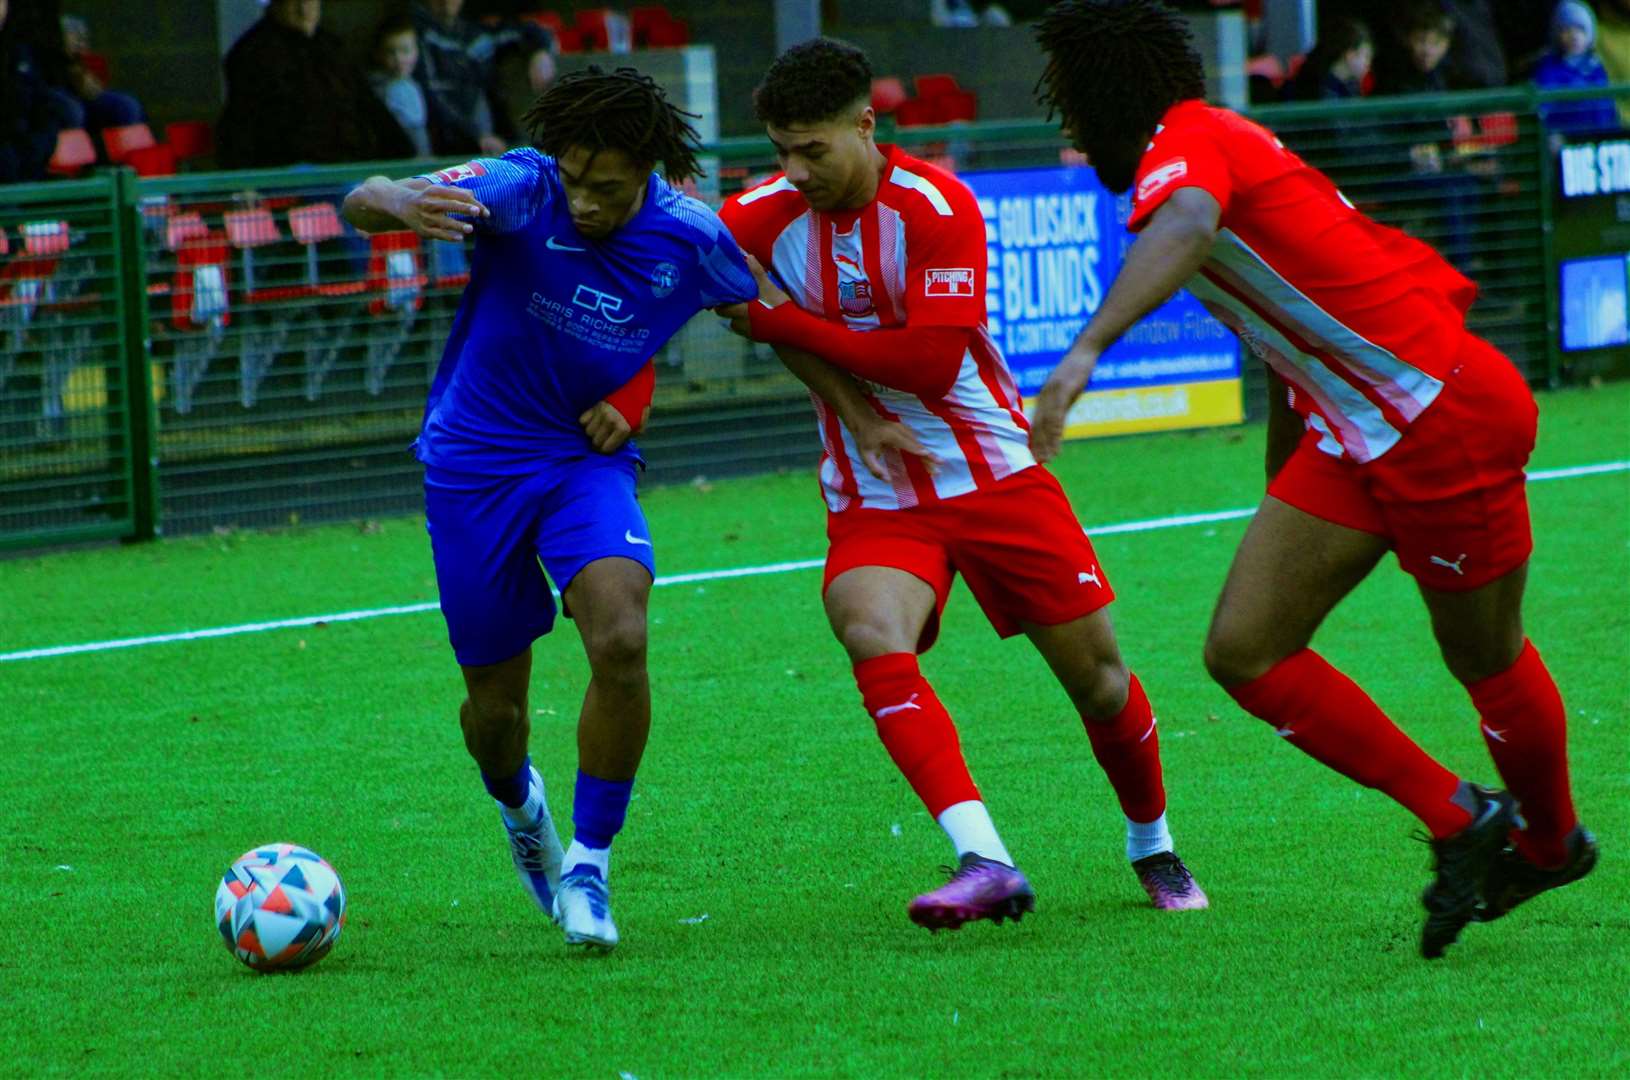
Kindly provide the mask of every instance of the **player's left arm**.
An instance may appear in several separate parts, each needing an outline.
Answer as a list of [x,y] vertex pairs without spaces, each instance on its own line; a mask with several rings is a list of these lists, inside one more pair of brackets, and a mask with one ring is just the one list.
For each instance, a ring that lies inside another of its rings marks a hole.
[[[644,428],[649,419],[654,394],[655,368],[654,360],[649,361],[626,383],[580,415],[579,421],[594,448],[601,453],[613,453]],[[758,286],[743,254],[728,231],[720,223],[713,235],[699,237],[698,248],[698,308],[712,307],[731,302],[739,302],[757,295]]]
[[1172,193],[1150,218],[1131,250],[1103,302],[1041,389],[1032,418],[1031,448],[1038,460],[1045,462],[1057,455],[1062,439],[1067,411],[1086,386],[1101,354],[1142,318],[1167,300],[1201,269],[1219,230],[1222,208],[1217,198],[1201,187],[1183,187]]
[[629,381],[580,415],[578,419],[595,451],[608,454],[616,452],[633,436],[640,433],[649,419],[654,392],[655,368],[654,359],[648,361]]

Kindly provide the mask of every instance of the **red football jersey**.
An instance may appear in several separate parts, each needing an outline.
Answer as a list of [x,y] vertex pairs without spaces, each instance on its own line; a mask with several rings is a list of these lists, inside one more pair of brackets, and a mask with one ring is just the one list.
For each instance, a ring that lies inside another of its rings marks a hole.
[[1385,453],[1438,394],[1467,335],[1464,318],[1476,287],[1425,244],[1375,222],[1356,210],[1329,179],[1290,152],[1270,131],[1229,111],[1190,99],[1168,110],[1139,164],[1130,227],[1139,230],[1176,190],[1194,186],[1211,194],[1222,207],[1219,236],[1204,265],[1186,287],[1291,386],[1293,403],[1325,437],[1322,449],[1365,463]]
[[859,210],[816,212],[782,174],[729,199],[719,214],[742,248],[771,270],[801,309],[861,332],[903,326],[961,326],[975,331],[953,386],[943,398],[927,398],[863,381],[861,387],[881,415],[905,423],[942,461],[941,471],[931,476],[917,458],[889,452],[890,482],[878,481],[860,463],[854,441],[829,405],[814,399],[824,450],[819,476],[829,507],[835,513],[854,507],[900,510],[983,489],[1035,463],[1017,389],[1002,354],[986,330],[986,228],[974,195],[952,175],[884,144],[887,163],[874,201]]

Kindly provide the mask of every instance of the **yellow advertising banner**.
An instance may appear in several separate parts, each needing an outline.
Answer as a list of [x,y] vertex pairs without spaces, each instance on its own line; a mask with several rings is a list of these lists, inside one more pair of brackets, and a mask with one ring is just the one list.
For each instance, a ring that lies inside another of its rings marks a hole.
[[[1082,394],[1070,411],[1065,436],[1071,439],[1216,426],[1240,423],[1244,420],[1242,379],[1230,379],[1093,391]],[[1034,398],[1024,400],[1027,413],[1034,404]]]

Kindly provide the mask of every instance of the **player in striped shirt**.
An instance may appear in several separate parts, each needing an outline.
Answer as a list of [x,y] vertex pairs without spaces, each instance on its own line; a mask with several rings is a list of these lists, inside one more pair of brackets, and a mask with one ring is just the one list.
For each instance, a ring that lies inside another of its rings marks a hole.
[[[1578,823],[1569,786],[1564,709],[1555,684],[1523,629],[1521,603],[1532,544],[1523,471],[1535,438],[1537,409],[1526,384],[1510,361],[1464,326],[1476,288],[1425,245],[1371,221],[1263,127],[1203,102],[1203,69],[1184,20],[1156,0],[1068,0],[1054,5],[1038,28],[1048,59],[1042,95],[1110,190],[1134,190],[1130,228],[1142,231],[1109,293],[1041,393],[1030,444],[1044,461],[1057,452],[1068,406],[1088,383],[1096,358],[1140,317],[1186,285],[1268,365],[1270,388],[1266,495],[1240,546],[1210,627],[1204,658],[1211,673],[1240,704],[1314,759],[1401,802],[1431,830],[1436,867],[1424,897],[1423,956],[1440,957],[1469,920],[1491,921],[1537,893],[1581,878],[1596,862],[1595,840]],[[1390,549],[1419,584],[1445,662],[1468,691],[1507,794],[1470,784],[1437,763],[1396,727],[1358,686],[1307,648],[1318,625]]]
[[[775,273],[786,292],[760,273],[760,300],[726,309],[735,330],[776,346],[787,365],[811,387],[823,446],[820,477],[829,512],[824,599],[833,630],[848,652],[863,701],[890,756],[952,841],[960,860],[951,882],[912,900],[908,917],[929,929],[956,928],[970,919],[1018,917],[1033,907],[1032,889],[1001,841],[964,761],[953,722],[918,668],[918,656],[933,644],[954,575],[960,573],[1001,637],[1025,632],[1049,663],[1078,711],[1126,816],[1128,858],[1156,908],[1203,908],[1208,900],[1172,849],[1154,714],[1139,681],[1123,664],[1106,609],[1114,593],[1058,482],[1032,458],[1016,385],[986,327],[985,224],[971,192],[956,178],[893,147],[875,144],[870,65],[859,49],[821,38],[789,50],[774,63],[755,95],[756,107],[785,171],[730,200],[720,214],[748,254]],[[916,437],[877,449],[878,418]]]

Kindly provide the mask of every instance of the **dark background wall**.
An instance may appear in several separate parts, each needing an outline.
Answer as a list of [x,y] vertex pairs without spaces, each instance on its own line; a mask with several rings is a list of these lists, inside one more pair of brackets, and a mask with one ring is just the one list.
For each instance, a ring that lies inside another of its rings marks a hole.
[[[180,118],[217,118],[222,102],[220,59],[235,37],[261,16],[257,0],[64,0],[64,9],[89,20],[95,48],[112,60],[115,87],[141,96],[156,125]],[[934,28],[928,21],[929,0],[824,0],[822,20],[827,32],[853,41],[868,51],[878,72],[909,78],[922,73],[948,72],[979,95],[982,118],[1025,118],[1039,116],[1031,92],[1042,62],[1028,27],[960,29]],[[668,9],[689,22],[694,40],[715,45],[721,134],[756,134],[750,94],[776,51],[773,5],[769,0],[667,0]],[[324,0],[323,25],[354,43],[357,62],[365,62],[374,26],[386,13],[405,6],[402,0]],[[466,13],[510,15],[543,7],[571,18],[579,7],[602,6],[577,0],[467,0]]]

